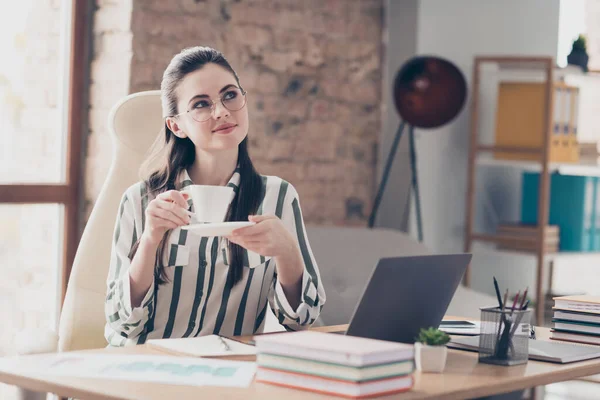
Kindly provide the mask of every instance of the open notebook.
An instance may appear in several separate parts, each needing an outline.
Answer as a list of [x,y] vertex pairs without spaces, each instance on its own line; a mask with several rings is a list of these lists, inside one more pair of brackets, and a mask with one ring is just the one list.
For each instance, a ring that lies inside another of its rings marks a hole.
[[[208,335],[206,336],[187,338],[163,339],[148,340],[147,345],[169,353],[176,354],[200,357],[212,357],[242,355],[256,355],[256,347],[233,340],[215,335]],[[223,343],[223,340],[226,344],[226,347]]]
[[[574,362],[597,358],[600,358],[600,347],[592,346],[587,346],[575,344],[545,341],[541,340],[529,339],[529,359],[532,360],[564,364]],[[447,346],[450,348],[472,351],[478,351],[479,347],[479,337],[453,337]]]

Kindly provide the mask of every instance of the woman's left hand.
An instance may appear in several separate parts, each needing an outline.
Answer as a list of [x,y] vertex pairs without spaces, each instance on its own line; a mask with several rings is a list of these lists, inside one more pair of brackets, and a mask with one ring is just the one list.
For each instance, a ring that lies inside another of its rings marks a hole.
[[228,237],[230,241],[261,255],[274,258],[280,284],[291,307],[295,310],[300,303],[302,288],[302,278],[304,266],[300,250],[295,238],[286,228],[282,221],[274,215],[260,215],[258,216],[250,216],[249,220],[256,223],[256,225],[235,230],[232,235]]
[[257,223],[252,226],[234,230],[231,236],[227,237],[230,241],[258,254],[269,257],[284,258],[296,257],[299,251],[299,249],[295,239],[287,229],[279,218],[273,215],[258,215],[249,217],[249,221]]

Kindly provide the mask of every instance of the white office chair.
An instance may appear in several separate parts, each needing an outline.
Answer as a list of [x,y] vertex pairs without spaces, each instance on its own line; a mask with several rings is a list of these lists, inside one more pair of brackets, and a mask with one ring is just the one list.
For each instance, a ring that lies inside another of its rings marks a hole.
[[[126,96],[112,108],[108,120],[109,131],[113,140],[113,158],[110,170],[86,226],[77,251],[73,266],[60,321],[58,350],[63,351],[105,347],[107,344],[103,334],[105,321],[104,304],[106,293],[106,279],[108,272],[114,226],[121,196],[128,187],[139,180],[138,170],[148,151],[164,124],[161,108],[160,90],[136,93]],[[266,331],[281,330],[279,325],[272,314],[267,314]]]

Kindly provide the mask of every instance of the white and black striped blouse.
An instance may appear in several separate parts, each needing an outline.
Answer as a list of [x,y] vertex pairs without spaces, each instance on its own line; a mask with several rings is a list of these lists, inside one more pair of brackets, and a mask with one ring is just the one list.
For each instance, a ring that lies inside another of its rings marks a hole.
[[[325,302],[325,294],[318,268],[306,235],[298,194],[292,185],[278,177],[264,175],[265,194],[257,214],[273,214],[279,217],[297,239],[304,262],[301,303],[295,311],[290,305],[277,278],[274,259],[244,250],[244,267],[242,280],[232,288],[226,284],[229,266],[227,240],[219,237],[202,237],[191,231],[179,229],[172,230],[167,241],[163,258],[168,282],[160,286],[154,281],[139,307],[131,309],[128,253],[143,231],[145,208],[152,199],[142,181],[133,185],[124,193],[117,217],[107,285],[105,336],[110,346],[123,346],[144,343],[147,339],[192,337],[211,334],[230,335],[245,335],[263,332],[268,304],[282,325],[288,330],[299,330],[309,327],[317,318]],[[193,183],[185,171],[179,179],[180,189]],[[227,184],[237,190],[240,176],[237,170]]]

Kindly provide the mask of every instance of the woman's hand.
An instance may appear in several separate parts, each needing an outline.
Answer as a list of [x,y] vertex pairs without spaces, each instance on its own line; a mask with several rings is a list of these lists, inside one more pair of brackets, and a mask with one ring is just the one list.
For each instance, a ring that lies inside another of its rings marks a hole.
[[145,213],[146,222],[142,238],[153,244],[158,244],[167,230],[176,228],[180,226],[189,224],[190,220],[189,214],[187,210],[188,206],[187,201],[188,194],[173,190],[171,190],[160,194],[148,204]]
[[256,222],[256,225],[237,229],[227,238],[232,242],[238,244],[246,249],[267,257],[284,257],[294,254],[298,252],[298,247],[294,238],[279,218],[273,215],[261,215],[257,216],[250,216],[248,221]]
[[237,229],[228,237],[230,241],[258,254],[274,258],[279,281],[291,307],[295,310],[300,303],[304,265],[298,244],[294,236],[288,231],[283,223],[278,217],[271,215],[261,215],[259,216],[250,216],[249,220],[256,223],[256,225]]

